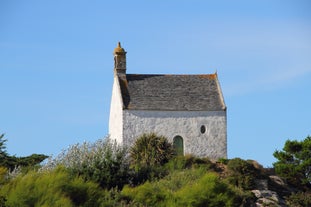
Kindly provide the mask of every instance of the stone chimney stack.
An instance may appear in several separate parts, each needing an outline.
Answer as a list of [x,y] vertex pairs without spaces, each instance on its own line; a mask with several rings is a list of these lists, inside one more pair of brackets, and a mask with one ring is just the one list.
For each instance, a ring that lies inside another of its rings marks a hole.
[[113,53],[114,57],[114,72],[117,74],[126,74],[126,53],[127,53],[121,46],[120,42],[118,42],[118,44],[116,48],[115,48]]

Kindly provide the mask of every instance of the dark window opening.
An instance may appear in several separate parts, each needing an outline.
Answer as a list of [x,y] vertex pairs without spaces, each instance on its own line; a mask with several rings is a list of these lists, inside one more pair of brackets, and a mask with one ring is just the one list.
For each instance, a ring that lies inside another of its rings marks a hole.
[[206,131],[206,128],[203,124],[200,129],[200,130],[203,135]]

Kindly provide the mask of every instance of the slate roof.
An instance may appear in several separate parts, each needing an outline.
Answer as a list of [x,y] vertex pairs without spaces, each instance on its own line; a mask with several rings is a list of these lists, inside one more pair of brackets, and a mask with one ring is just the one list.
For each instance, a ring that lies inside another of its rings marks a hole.
[[199,75],[154,75],[132,74],[118,74],[124,109],[133,110],[150,110],[173,111],[219,111],[226,110],[226,108],[218,81],[217,74]]

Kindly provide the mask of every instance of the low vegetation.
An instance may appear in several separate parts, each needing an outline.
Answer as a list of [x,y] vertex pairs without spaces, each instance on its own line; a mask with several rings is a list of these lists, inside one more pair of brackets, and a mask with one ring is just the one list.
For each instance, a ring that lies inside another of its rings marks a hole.
[[[101,207],[108,206],[195,206],[231,206],[253,206],[256,200],[251,190],[256,189],[258,180],[269,179],[270,172],[254,161],[237,158],[212,161],[207,158],[200,158],[189,155],[183,156],[173,155],[175,154],[171,145],[165,138],[154,134],[146,134],[139,137],[131,149],[126,149],[119,146],[108,138],[92,143],[85,143],[73,145],[56,157],[48,159],[43,165],[39,165],[40,159],[18,163],[12,168],[1,158],[0,173],[0,207],[21,207],[36,206],[45,207],[62,206],[66,207],[81,206],[97,206]],[[311,164],[309,160],[311,151],[310,136],[302,141],[286,141],[283,151],[276,151],[274,155],[279,160],[274,164],[276,172],[290,185],[282,187],[284,200],[288,206],[311,206],[310,172]],[[3,135],[0,139],[0,154],[4,159],[11,157],[6,153]],[[296,170],[293,174],[288,173],[287,165],[294,166]],[[299,179],[292,179],[293,175],[300,175]]]
[[116,188],[121,189],[128,181],[129,163],[127,157],[126,158],[127,153],[126,149],[119,146],[114,142],[110,141],[107,137],[107,139],[99,140],[94,143],[85,142],[81,144],[72,145],[66,150],[61,153],[54,159],[50,158],[46,164],[39,171],[49,171],[53,170],[59,166],[63,166],[74,176],[79,176],[85,180],[94,182],[99,184],[101,188],[107,189]]

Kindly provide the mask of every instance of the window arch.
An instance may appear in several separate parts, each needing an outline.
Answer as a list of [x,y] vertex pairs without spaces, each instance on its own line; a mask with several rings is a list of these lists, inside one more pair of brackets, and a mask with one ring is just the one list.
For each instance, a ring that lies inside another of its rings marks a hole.
[[173,140],[173,145],[176,155],[180,156],[184,155],[184,148],[183,139],[182,137],[178,135],[179,136],[175,136]]

